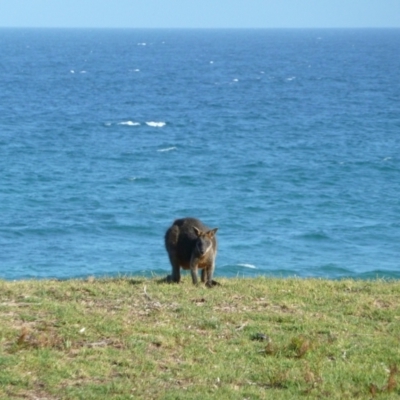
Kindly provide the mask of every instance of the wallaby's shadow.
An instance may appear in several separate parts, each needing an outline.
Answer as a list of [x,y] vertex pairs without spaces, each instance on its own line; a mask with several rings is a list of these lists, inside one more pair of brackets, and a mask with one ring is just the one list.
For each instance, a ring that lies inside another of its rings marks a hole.
[[166,277],[158,279],[156,281],[157,284],[162,284],[173,283],[168,280],[168,276],[166,276]]
[[[176,282],[173,281],[171,275],[167,275],[166,277],[158,279],[156,281],[157,284],[180,284],[184,283],[182,281]],[[218,282],[214,280],[212,280],[211,283],[212,286],[207,286],[207,284],[204,284],[205,286],[210,288],[216,286],[222,286],[221,283]],[[199,286],[202,284],[200,283],[197,284],[193,286]]]
[[129,279],[128,282],[128,284],[133,285],[139,285],[143,284],[143,280],[135,279]]

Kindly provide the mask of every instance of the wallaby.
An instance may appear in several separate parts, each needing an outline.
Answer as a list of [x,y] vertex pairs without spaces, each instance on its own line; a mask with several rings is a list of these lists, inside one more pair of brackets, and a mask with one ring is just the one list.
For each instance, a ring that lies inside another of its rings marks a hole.
[[215,267],[215,261],[217,250],[217,241],[215,235],[219,228],[210,229],[203,224],[200,220],[193,218],[183,218],[175,220],[171,227],[166,231],[165,238],[165,244],[172,267],[172,274],[167,277],[167,281],[179,283],[181,278],[180,271],[180,267],[186,270],[190,269],[193,284],[198,284],[198,269],[202,269],[201,280],[208,287],[219,284],[212,279]]

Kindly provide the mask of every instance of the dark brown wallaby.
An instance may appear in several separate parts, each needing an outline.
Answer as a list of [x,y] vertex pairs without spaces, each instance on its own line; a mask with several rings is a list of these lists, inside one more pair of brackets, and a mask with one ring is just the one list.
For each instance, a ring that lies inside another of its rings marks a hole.
[[219,228],[210,229],[203,224],[200,220],[193,218],[184,218],[175,220],[171,227],[166,231],[165,238],[165,244],[172,267],[172,274],[167,277],[167,281],[180,283],[180,268],[187,270],[190,268],[193,284],[198,284],[198,269],[202,269],[201,280],[209,287],[219,284],[212,279],[215,267],[215,261],[217,250],[217,242],[215,234]]

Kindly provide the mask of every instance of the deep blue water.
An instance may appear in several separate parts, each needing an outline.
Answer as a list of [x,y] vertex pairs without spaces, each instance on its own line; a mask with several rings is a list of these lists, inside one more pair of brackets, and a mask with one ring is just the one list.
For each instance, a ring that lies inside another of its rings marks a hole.
[[8,279],[146,274],[166,274],[170,269],[163,242],[163,234],[175,218],[194,215],[212,227],[219,227],[216,276],[303,276],[372,278],[377,277],[400,278],[400,30],[44,30],[2,29],[0,39],[0,278]]

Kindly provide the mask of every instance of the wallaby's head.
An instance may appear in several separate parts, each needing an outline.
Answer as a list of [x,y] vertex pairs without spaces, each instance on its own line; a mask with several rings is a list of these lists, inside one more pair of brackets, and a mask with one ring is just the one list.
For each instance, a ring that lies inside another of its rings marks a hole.
[[203,256],[205,254],[212,248],[213,244],[213,239],[218,229],[218,228],[213,229],[205,232],[201,231],[196,227],[193,227],[194,231],[197,236],[197,238],[195,250],[199,256]]

